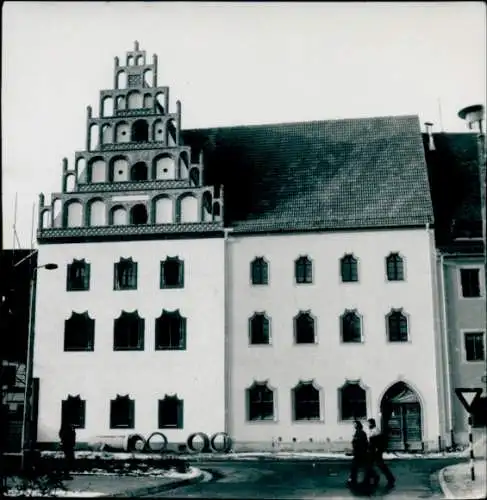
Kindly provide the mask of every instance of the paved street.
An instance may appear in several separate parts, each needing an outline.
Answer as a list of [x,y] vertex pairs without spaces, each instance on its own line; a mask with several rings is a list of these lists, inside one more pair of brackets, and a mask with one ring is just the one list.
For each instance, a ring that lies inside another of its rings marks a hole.
[[[211,498],[293,498],[308,499],[331,498],[338,499],[359,496],[348,489],[345,485],[351,461],[341,460],[319,461],[287,461],[247,461],[219,463],[212,462],[194,464],[201,469],[212,472],[214,476],[213,480],[175,489],[151,496],[168,497]],[[458,459],[410,459],[387,461],[397,480],[397,485],[392,491],[386,491],[384,478],[381,478],[381,486],[371,495],[376,498],[386,497],[390,500],[396,500],[410,498],[443,498],[435,472],[448,465],[462,461]]]

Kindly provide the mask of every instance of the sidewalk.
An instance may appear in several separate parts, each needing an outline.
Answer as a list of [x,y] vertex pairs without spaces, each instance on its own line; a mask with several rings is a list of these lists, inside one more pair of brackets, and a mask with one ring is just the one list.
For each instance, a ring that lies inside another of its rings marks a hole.
[[487,478],[487,461],[483,459],[475,460],[475,481],[471,480],[470,464],[468,462],[447,467],[440,471],[440,484],[446,498],[451,499],[479,499],[487,497],[487,490],[486,486]]
[[[73,475],[73,479],[64,481],[66,491],[57,490],[46,496],[69,497],[113,497],[124,498],[148,495],[201,481],[204,477],[201,470],[191,467],[187,473],[168,472],[157,477],[152,477],[145,475],[123,475],[108,473],[100,473],[94,474],[86,473]],[[32,491],[22,493],[14,488],[16,482],[10,478],[7,483],[9,490],[6,496],[15,497],[21,494],[29,496],[42,496],[40,492]]]
[[440,485],[446,498],[451,499],[457,499],[470,498],[474,499],[487,497],[487,436],[483,435],[477,441],[474,446],[474,456],[476,457],[474,465],[476,478],[474,482],[471,479],[471,475],[469,459],[469,451],[465,450],[463,454],[466,462],[446,467],[439,472],[439,479]]

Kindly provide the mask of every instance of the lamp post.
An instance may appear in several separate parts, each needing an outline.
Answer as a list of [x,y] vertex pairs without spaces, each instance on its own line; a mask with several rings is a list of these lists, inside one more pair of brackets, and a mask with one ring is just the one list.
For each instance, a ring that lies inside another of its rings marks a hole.
[[[484,296],[486,295],[487,287],[487,239],[486,216],[486,168],[485,145],[485,136],[483,128],[484,114],[485,110],[483,105],[477,104],[463,108],[458,112],[458,116],[466,121],[469,129],[477,129],[477,161],[479,174],[481,206],[482,230],[484,270]],[[468,416],[470,452],[471,472],[471,479],[475,480],[472,428],[472,416],[470,412]]]
[[35,302],[37,278],[37,270],[43,268],[50,270],[58,269],[58,265],[54,263],[47,263],[47,264],[35,266],[31,271],[29,291],[29,312],[28,335],[26,369],[23,419],[22,423],[21,450],[21,469],[23,470],[25,466],[25,455],[26,449],[31,450],[32,444],[32,410],[31,405],[33,378],[33,362],[34,334]]

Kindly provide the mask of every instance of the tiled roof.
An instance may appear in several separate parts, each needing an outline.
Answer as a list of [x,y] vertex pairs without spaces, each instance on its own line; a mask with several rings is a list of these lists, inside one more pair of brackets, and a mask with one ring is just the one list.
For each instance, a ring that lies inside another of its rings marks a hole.
[[196,158],[202,148],[204,152],[206,184],[224,184],[224,207],[225,225],[233,227],[235,231],[324,230],[356,228],[396,227],[422,225],[434,221],[419,120],[416,116],[385,117],[202,129],[182,131],[185,144],[190,145]]
[[427,135],[423,134],[434,209],[436,241],[439,246],[448,245],[457,237],[481,237],[480,187],[478,167],[478,154],[476,133],[435,133],[433,136],[435,147],[434,151],[428,151],[428,140]]

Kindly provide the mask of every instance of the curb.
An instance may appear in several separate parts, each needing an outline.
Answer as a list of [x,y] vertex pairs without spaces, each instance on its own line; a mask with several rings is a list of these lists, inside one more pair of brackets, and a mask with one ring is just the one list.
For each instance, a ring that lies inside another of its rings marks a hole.
[[445,498],[450,499],[454,499],[455,497],[447,485],[445,478],[445,473],[449,466],[442,468],[438,473],[438,480],[442,491]]
[[147,496],[185,486],[198,483],[202,481],[205,476],[204,472],[200,470],[199,475],[195,477],[181,480],[177,480],[173,482],[159,485],[160,486],[142,487],[119,493],[114,493],[106,495],[102,495],[97,498],[129,498],[143,496]]

